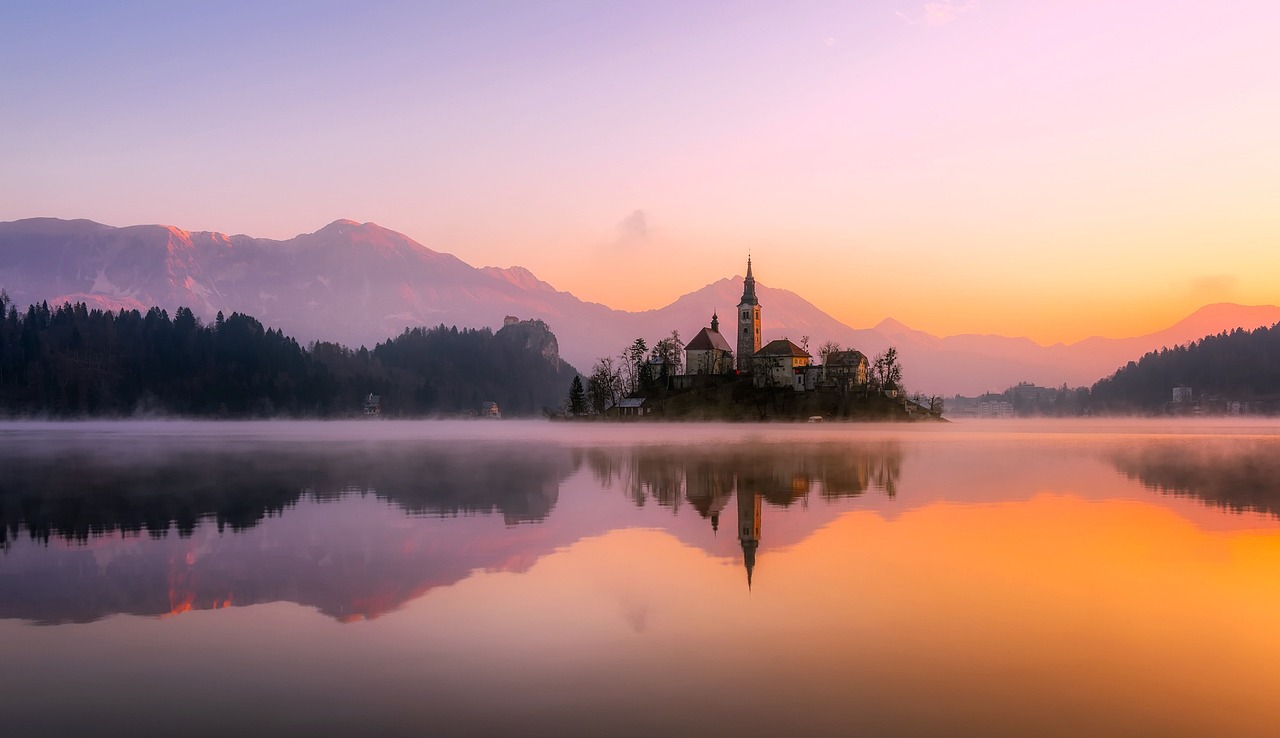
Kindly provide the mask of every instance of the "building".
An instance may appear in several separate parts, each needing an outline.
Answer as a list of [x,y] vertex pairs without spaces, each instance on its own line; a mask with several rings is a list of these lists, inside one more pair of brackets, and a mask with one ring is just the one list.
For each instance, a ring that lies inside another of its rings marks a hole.
[[829,385],[846,392],[857,388],[866,387],[869,364],[867,358],[862,352],[855,350],[846,350],[829,352],[824,359],[822,370],[822,380]]
[[787,339],[779,339],[771,342],[751,355],[750,362],[753,384],[757,387],[790,387],[797,391],[805,391],[805,368],[809,365],[811,358],[807,351]]
[[710,328],[702,328],[699,332],[685,347],[685,374],[691,375],[704,374],[729,374],[733,368],[733,353],[729,344],[719,331],[718,315],[713,312]]
[[501,414],[500,409],[496,402],[481,402],[480,409],[478,415],[482,418],[486,418],[501,419]]
[[752,272],[752,264],[749,256],[744,285],[744,291],[738,307],[737,358],[737,370],[745,372],[752,371],[753,356],[761,347],[761,308],[755,293],[755,282]]
[[619,417],[637,417],[648,415],[651,411],[646,398],[640,397],[627,397],[619,401],[614,410]]
[[380,396],[370,393],[365,399],[363,407],[363,414],[367,416],[380,415],[381,407]]

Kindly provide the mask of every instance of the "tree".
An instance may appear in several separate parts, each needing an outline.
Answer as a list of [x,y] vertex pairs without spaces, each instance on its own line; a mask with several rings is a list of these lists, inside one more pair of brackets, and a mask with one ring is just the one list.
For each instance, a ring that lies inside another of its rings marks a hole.
[[872,383],[881,391],[891,391],[896,392],[901,390],[902,378],[901,366],[898,364],[896,348],[891,346],[884,352],[876,356],[871,367]]
[[683,364],[684,344],[679,335],[678,331],[673,330],[669,337],[659,340],[654,346],[651,352],[651,358],[661,358],[668,372],[672,374],[679,374]]
[[621,376],[615,367],[613,357],[604,357],[599,359],[588,379],[587,388],[587,396],[593,411],[598,414],[602,414],[611,406],[617,404],[621,388]]
[[824,364],[828,362],[828,358],[830,354],[841,351],[841,345],[837,342],[829,340],[820,345],[819,354],[822,358]]
[[575,375],[572,381],[568,397],[569,413],[575,416],[586,414],[587,404],[586,394],[580,375]]
[[645,359],[648,348],[646,343],[642,337],[636,339],[618,355],[622,364],[620,373],[622,380],[622,389],[624,394],[629,394],[637,390],[641,383],[643,369],[645,365]]

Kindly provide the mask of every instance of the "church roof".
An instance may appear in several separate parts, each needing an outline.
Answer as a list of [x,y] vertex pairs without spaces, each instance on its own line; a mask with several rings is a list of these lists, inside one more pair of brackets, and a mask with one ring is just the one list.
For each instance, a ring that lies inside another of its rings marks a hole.
[[787,339],[777,339],[767,344],[752,356],[757,357],[810,357],[810,354],[794,343]]
[[724,338],[718,331],[713,331],[709,328],[704,327],[685,347],[686,350],[718,350],[732,353],[731,347]]

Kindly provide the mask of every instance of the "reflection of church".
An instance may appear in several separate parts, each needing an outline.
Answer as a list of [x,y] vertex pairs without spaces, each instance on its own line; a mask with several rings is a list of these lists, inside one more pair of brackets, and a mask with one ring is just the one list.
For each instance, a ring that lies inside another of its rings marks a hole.
[[728,525],[729,506],[736,500],[736,525],[749,587],[752,583],[761,539],[762,508],[765,504],[784,509],[797,505],[807,506],[813,497],[828,502],[857,497],[873,486],[893,498],[901,465],[901,453],[894,442],[870,443],[848,443],[805,445],[747,445],[708,449],[692,449],[675,446],[654,446],[610,452],[595,448],[584,457],[604,486],[621,481],[620,489],[640,507],[650,500],[675,512],[687,501],[701,518],[709,522],[712,537],[718,532],[723,514]]
[[739,540],[742,546],[748,586],[750,590],[755,564],[755,556],[760,540],[762,516],[762,496],[755,492],[749,493],[741,489],[737,489],[738,525]]
[[686,496],[701,516],[710,520],[713,532],[719,531],[720,517],[732,497],[737,499],[737,533],[742,549],[748,587],[751,586],[761,531],[763,495],[758,492],[747,492],[746,488],[751,484],[745,479],[722,471],[718,473],[710,468],[701,468],[695,463],[686,472]]

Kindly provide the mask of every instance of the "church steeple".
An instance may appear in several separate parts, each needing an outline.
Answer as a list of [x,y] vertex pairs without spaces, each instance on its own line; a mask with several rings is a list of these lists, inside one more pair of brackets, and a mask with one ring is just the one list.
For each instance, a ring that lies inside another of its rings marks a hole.
[[718,311],[713,311],[713,316],[710,327],[713,332],[719,332],[719,328]]
[[761,309],[756,293],[755,279],[752,272],[752,261],[749,255],[742,297],[738,307],[737,351],[736,364],[739,372],[751,372],[751,356],[761,348]]
[[741,304],[757,305],[758,301],[755,291],[755,280],[752,273],[752,261],[750,255],[748,259],[746,275],[744,279],[744,289]]

